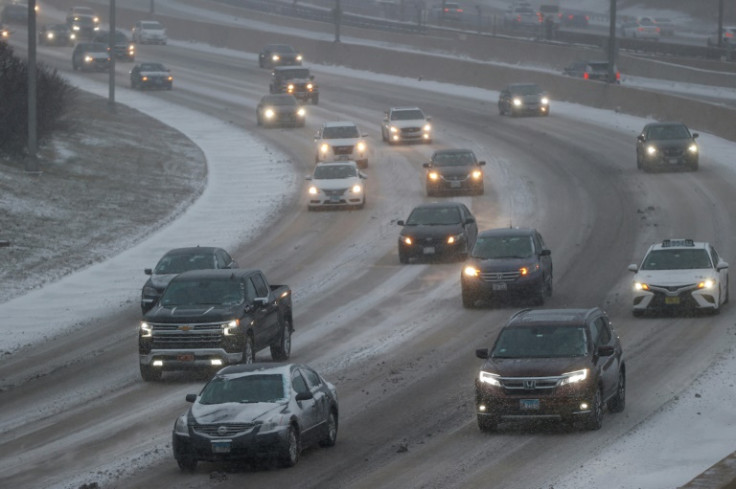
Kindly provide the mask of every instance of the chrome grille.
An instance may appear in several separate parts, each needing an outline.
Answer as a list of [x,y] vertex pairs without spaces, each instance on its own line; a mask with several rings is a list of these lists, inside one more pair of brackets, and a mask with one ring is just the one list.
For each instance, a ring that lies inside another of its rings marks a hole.
[[352,145],[347,145],[343,146],[333,146],[333,151],[335,155],[349,155],[353,153],[354,146]]
[[341,197],[345,193],[347,189],[333,189],[331,190],[323,190],[326,196],[331,197]]
[[550,390],[555,388],[561,379],[560,377],[517,377],[509,378],[505,377],[500,379],[501,383],[506,390],[515,391],[522,391],[526,393],[538,392],[539,393],[548,393]]
[[210,424],[206,425],[196,424],[192,427],[193,431],[198,434],[210,437],[231,437],[240,435],[252,430],[255,425],[254,423],[243,423],[241,424]]

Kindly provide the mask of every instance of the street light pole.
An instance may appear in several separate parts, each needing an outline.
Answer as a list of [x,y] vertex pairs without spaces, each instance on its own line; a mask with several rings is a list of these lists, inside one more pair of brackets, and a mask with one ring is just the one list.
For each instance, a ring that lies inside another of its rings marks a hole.
[[333,10],[333,15],[335,26],[335,38],[334,42],[340,42],[340,28],[342,12],[341,5],[341,0],[335,0],[335,6]]
[[27,74],[28,78],[27,83],[28,88],[27,101],[28,114],[27,141],[28,158],[26,158],[25,168],[27,172],[38,172],[39,168],[37,158],[38,143],[37,138],[37,80],[36,57],[36,15],[35,10],[36,4],[36,0],[28,0],[28,70]]
[[116,22],[115,15],[116,9],[115,0],[110,0],[109,30],[108,47],[110,57],[109,76],[109,94],[108,105],[110,109],[114,111],[115,105],[115,63],[116,59],[115,46]]
[[608,77],[609,83],[616,82],[616,76],[615,62],[616,54],[616,0],[610,0],[610,4],[609,15],[610,19],[609,24],[608,58]]

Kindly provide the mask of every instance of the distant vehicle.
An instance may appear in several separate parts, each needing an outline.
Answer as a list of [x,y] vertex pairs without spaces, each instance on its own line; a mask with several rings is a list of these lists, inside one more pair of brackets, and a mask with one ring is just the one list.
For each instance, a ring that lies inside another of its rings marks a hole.
[[660,29],[660,35],[663,37],[671,37],[675,35],[676,30],[676,26],[672,20],[668,18],[660,17],[655,17],[653,20]]
[[99,22],[95,21],[96,17],[89,15],[75,15],[67,18],[67,23],[70,29],[75,33],[77,40],[91,40],[100,29]]
[[429,162],[423,163],[426,172],[425,183],[427,196],[432,196],[442,193],[469,193],[479,195],[484,194],[484,173],[482,168],[486,161],[479,161],[473,151],[468,149],[445,149],[434,152]]
[[71,22],[75,17],[82,16],[90,17],[95,24],[100,24],[100,17],[96,14],[92,8],[84,6],[74,6],[69,9],[67,16],[67,23]]
[[294,49],[292,46],[284,44],[269,44],[262,49],[259,54],[259,67],[264,68],[272,68],[278,66],[298,66],[302,65],[303,59],[303,55]]
[[542,23],[542,19],[539,13],[529,4],[524,2],[509,6],[504,15],[504,27],[513,29],[522,28],[538,28]]
[[256,108],[256,113],[257,125],[267,127],[281,127],[285,126],[300,127],[304,127],[306,120],[306,109],[300,105],[294,96],[289,94],[270,94],[262,97],[259,102]]
[[646,17],[635,20],[622,23],[619,30],[622,37],[630,37],[635,39],[658,40],[660,39],[660,27],[649,18]]
[[560,25],[562,16],[559,5],[555,4],[542,4],[539,8],[539,14],[542,18],[542,22],[549,21],[553,23],[556,29]]
[[417,107],[392,107],[386,112],[381,125],[382,140],[390,144],[396,143],[413,142],[417,142],[432,143],[433,131],[431,123],[432,118],[425,115],[423,111]]
[[[721,34],[722,46],[734,48],[736,44],[736,26],[723,26]],[[718,46],[718,31],[711,33],[707,39],[707,47],[714,47]]]
[[[117,29],[114,34],[113,55],[114,53],[115,58],[124,61],[133,62],[135,59],[135,44],[133,44],[125,33]],[[109,46],[109,32],[100,30],[95,33],[92,40],[95,42],[103,43]]]
[[245,459],[276,459],[284,468],[297,465],[302,450],[312,446],[333,447],[337,440],[339,408],[337,388],[310,367],[302,364],[273,365],[269,364],[228,366],[216,373],[199,394],[188,394],[185,399],[192,404],[188,412],[178,418],[173,428],[172,441],[173,455],[182,471],[194,472],[200,460],[215,462],[239,462]]
[[38,41],[40,45],[53,46],[69,46],[73,45],[76,39],[76,34],[72,32],[68,25],[64,24],[46,24],[41,26],[40,27],[38,33]]
[[360,132],[356,124],[349,121],[332,121],[324,123],[316,133],[314,138],[315,146],[315,162],[328,161],[355,161],[362,169],[368,165],[369,154],[369,146],[366,139],[367,135]]
[[10,29],[6,27],[0,23],[0,41],[5,42],[10,38]]
[[132,34],[132,41],[139,44],[157,44],[166,45],[168,40],[165,27],[159,22],[154,20],[140,20],[142,21],[137,21],[131,30]]
[[513,116],[525,114],[548,116],[550,112],[550,103],[548,95],[537,85],[532,83],[517,83],[508,85],[499,94],[498,106],[500,115],[507,114]]
[[620,83],[621,75],[617,68],[614,65],[613,76],[612,78],[609,72],[609,65],[608,61],[575,61],[563,69],[563,74],[573,77],[588,80],[604,81],[610,83]]
[[464,204],[456,202],[421,204],[413,209],[406,221],[402,220],[397,221],[398,226],[402,226],[398,242],[398,248],[399,262],[403,264],[409,263],[410,259],[433,258],[453,258],[463,260],[468,256],[476,241],[478,230],[475,217]]
[[461,273],[461,286],[463,307],[473,308],[477,301],[497,298],[530,299],[538,305],[543,305],[546,299],[551,297],[553,289],[553,267],[551,253],[539,232],[532,228],[499,228],[480,232],[468,259]]
[[344,162],[318,163],[315,167],[313,175],[305,178],[309,183],[307,190],[308,196],[308,210],[314,210],[318,208],[337,207],[345,207],[361,209],[365,206],[366,198],[366,190],[364,180],[368,178],[361,172],[354,161],[346,161]]
[[174,78],[169,69],[161,63],[153,62],[146,62],[134,66],[130,72],[130,78],[131,88],[138,89],[162,89],[171,90],[173,87],[173,82]]
[[589,15],[581,12],[567,11],[562,13],[561,20],[561,25],[568,27],[575,27],[584,28],[588,27],[590,18]]
[[605,312],[596,307],[589,309],[525,309],[514,314],[500,331],[492,347],[476,350],[476,356],[484,361],[475,380],[475,392],[477,420],[480,431],[492,431],[497,429],[498,424],[506,420],[540,419],[557,420],[570,425],[580,421],[585,429],[596,430],[601,429],[605,407],[610,414],[625,410],[626,390],[626,366],[622,347],[618,335]]
[[458,21],[462,20],[463,10],[459,3],[455,2],[446,1],[439,4],[438,9],[439,13],[438,16],[440,21]]
[[108,45],[96,42],[78,42],[75,47],[72,54],[72,65],[74,70],[89,71],[106,71],[110,69],[111,63],[111,59],[108,50]]
[[22,24],[28,22],[28,5],[20,3],[6,3],[3,7],[0,13],[0,23],[9,23]]
[[319,88],[308,68],[299,66],[276,66],[272,72],[269,88],[270,93],[285,93],[293,95],[296,99],[302,102],[310,102],[314,105],[317,105],[319,101]]
[[666,239],[649,247],[640,265],[634,264],[629,265],[629,270],[635,273],[633,281],[633,316],[640,316],[649,311],[666,312],[688,310],[700,310],[718,314],[722,305],[729,301],[729,292],[728,264],[719,255],[713,246],[707,242],[698,242],[691,239]]
[[145,382],[159,380],[165,370],[206,370],[239,363],[254,363],[258,351],[269,347],[273,361],[285,361],[290,357],[293,320],[291,289],[286,285],[270,285],[262,271],[254,269],[202,269],[182,272],[171,279],[159,301],[144,315],[139,328],[139,359],[141,376]]
[[196,247],[175,248],[164,254],[153,269],[147,268],[143,272],[150,277],[143,286],[141,294],[141,309],[144,314],[157,303],[164,290],[173,277],[185,271],[207,269],[231,269],[238,268],[238,264],[227,251],[221,248],[196,246]]
[[695,172],[699,166],[699,147],[695,140],[700,135],[696,133],[691,133],[685,124],[678,122],[658,122],[646,124],[637,138],[636,147],[637,168],[648,171],[658,168],[685,168]]

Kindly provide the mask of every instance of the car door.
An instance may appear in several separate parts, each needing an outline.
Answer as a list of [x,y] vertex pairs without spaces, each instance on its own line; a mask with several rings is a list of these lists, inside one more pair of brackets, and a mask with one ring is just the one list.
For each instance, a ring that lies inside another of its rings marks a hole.
[[728,265],[718,254],[715,248],[711,246],[710,249],[711,258],[713,265],[716,269],[719,281],[719,300],[722,305],[728,298]]
[[315,403],[315,436],[319,439],[325,425],[327,421],[330,410],[330,401],[328,397],[327,390],[320,377],[314,370],[306,366],[300,366],[299,369],[307,383],[309,389],[313,396]]
[[[468,250],[471,250],[474,245],[475,244],[478,232],[477,223],[474,217],[468,208],[463,204],[461,204],[461,213],[464,227],[468,244]],[[469,218],[473,222],[467,222]]]
[[256,347],[260,349],[268,345],[280,332],[278,328],[279,320],[279,315],[278,304],[264,278],[260,272],[255,272],[250,277],[258,298],[265,298],[265,304],[258,302],[255,307],[260,321],[255,334]]
[[[604,400],[606,400],[615,394],[618,385],[619,365],[619,360],[616,351],[616,338],[613,334],[609,319],[604,315],[599,315],[593,321],[591,327],[594,331],[594,341],[596,365],[603,383],[603,392]],[[597,356],[597,349],[602,346],[609,346],[614,348],[614,354],[607,356]]]
[[[310,398],[296,401],[299,410],[298,414],[299,422],[301,429],[301,440],[302,446],[307,446],[313,444],[319,437],[319,431],[318,427],[321,420],[320,408],[317,399],[310,396]],[[312,394],[311,390],[307,382],[298,368],[294,368],[291,373],[291,385],[296,394]]]

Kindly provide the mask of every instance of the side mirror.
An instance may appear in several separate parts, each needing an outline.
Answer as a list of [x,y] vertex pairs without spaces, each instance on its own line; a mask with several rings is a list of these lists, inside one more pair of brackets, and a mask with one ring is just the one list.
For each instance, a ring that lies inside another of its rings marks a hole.
[[540,253],[540,256],[551,256],[551,250],[547,249],[542,249]]
[[422,167],[426,168],[430,168],[431,167],[431,163],[427,162],[426,162],[422,164]]
[[296,394],[296,401],[303,401],[311,399],[315,396],[310,392],[301,392]]
[[720,261],[717,265],[716,268],[717,271],[719,271],[730,268],[727,262]]
[[597,351],[599,356],[604,357],[605,357],[613,355],[615,351],[613,346],[610,346],[607,345],[603,346],[599,346]]
[[475,353],[476,357],[477,357],[481,359],[488,359],[490,356],[490,351],[487,347],[482,349],[476,349]]
[[432,121],[432,117],[430,116],[426,116],[426,118],[425,118],[427,122],[431,122]]
[[152,269],[150,268],[145,268],[144,271],[145,274],[148,275],[152,275]]
[[188,394],[187,394],[185,398],[186,401],[191,403],[195,402],[197,395],[195,394],[190,394],[192,393]]
[[633,272],[637,272],[638,270],[638,266],[635,264],[631,264],[628,266],[628,270]]
[[699,133],[692,133],[693,140],[694,139],[695,139],[699,137]]
[[637,139],[639,142],[643,142],[645,141],[645,137],[643,135],[639,135],[637,138]]
[[403,220],[399,220],[395,223],[400,226],[404,226],[405,225],[405,221]]
[[470,217],[469,217],[465,220],[464,224],[472,224],[476,222],[474,218]]
[[362,172],[359,172],[359,178],[364,179],[368,179],[367,175]]
[[484,166],[486,165],[486,161],[480,161],[476,164],[479,166]]
[[258,306],[262,307],[268,304],[270,298],[266,297],[257,297],[253,299],[253,305]]

